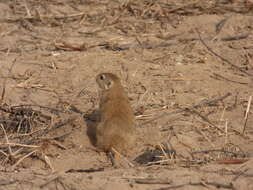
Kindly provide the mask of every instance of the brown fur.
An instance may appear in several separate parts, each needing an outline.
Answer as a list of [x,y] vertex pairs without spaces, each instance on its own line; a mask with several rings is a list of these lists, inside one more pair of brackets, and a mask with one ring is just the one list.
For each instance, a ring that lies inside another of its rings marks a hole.
[[106,152],[113,152],[112,147],[122,154],[126,154],[131,148],[135,143],[135,122],[134,115],[127,97],[122,86],[119,78],[115,75],[111,73],[102,73],[96,76],[96,80],[101,90],[100,105],[101,120],[97,127],[96,132],[97,142],[97,146],[102,149]]

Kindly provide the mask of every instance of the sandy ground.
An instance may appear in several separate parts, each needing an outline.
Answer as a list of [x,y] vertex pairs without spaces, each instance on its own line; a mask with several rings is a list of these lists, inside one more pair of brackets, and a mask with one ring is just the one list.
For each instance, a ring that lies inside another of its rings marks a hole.
[[[163,0],[152,1],[138,0],[134,1],[108,0],[38,0],[11,0],[0,2],[0,76],[1,92],[5,89],[1,103],[1,123],[6,130],[7,136],[1,131],[1,144],[0,189],[8,190],[15,189],[94,189],[123,190],[127,189],[152,190],[178,189],[183,190],[208,189],[228,189],[253,190],[253,124],[252,109],[247,110],[253,87],[253,35],[252,1],[209,1],[204,3],[200,1],[176,0],[169,1]],[[138,132],[138,142],[133,154],[128,158],[135,166],[130,168],[124,159],[119,167],[113,168],[105,153],[96,151],[93,140],[96,118],[94,113],[98,107],[98,96],[95,76],[101,72],[112,72],[120,76],[136,115]],[[25,119],[26,113],[18,115],[2,108],[17,106],[22,109],[21,105],[28,105],[29,109],[36,110],[50,117],[42,121]],[[18,130],[3,120],[18,121]],[[57,124],[69,120],[65,125],[46,131]],[[27,147],[11,143],[23,144],[36,137],[36,141],[30,141]],[[211,51],[218,53],[224,60],[215,55]],[[36,136],[38,130],[46,132]],[[12,153],[8,150],[7,139],[11,148]],[[248,115],[246,125],[245,120],[246,111]],[[161,115],[157,120],[149,121]]]

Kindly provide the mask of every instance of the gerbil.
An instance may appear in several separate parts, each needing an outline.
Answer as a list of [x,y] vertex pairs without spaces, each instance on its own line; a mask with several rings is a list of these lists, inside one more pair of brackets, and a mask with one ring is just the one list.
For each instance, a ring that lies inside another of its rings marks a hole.
[[115,75],[111,73],[102,73],[97,75],[96,80],[100,89],[100,100],[99,107],[101,116],[100,121],[96,129],[97,147],[103,150],[108,153],[116,153],[112,150],[115,150],[124,155],[128,153],[131,149],[135,143],[136,136],[135,129],[135,122],[134,115],[127,96],[121,83],[119,78]]

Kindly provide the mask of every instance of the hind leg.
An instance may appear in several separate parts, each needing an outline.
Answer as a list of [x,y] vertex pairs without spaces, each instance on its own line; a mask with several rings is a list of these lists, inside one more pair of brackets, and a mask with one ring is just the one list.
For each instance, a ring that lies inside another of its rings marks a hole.
[[109,151],[107,154],[108,157],[112,165],[112,167],[117,167],[117,165],[116,162],[117,164],[116,160],[118,159],[115,159],[115,154],[113,152]]
[[114,162],[115,160],[120,161],[122,158],[130,167],[134,167],[134,163],[133,165],[125,156],[120,153],[114,148],[112,146],[111,151],[112,152],[114,153]]

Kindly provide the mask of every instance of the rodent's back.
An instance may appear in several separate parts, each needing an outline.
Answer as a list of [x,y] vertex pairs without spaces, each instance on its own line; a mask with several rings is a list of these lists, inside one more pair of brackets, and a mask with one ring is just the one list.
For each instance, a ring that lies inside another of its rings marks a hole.
[[110,119],[114,117],[118,117],[129,122],[133,122],[134,124],[134,115],[127,96],[122,85],[121,84],[119,79],[116,75],[109,73],[103,73],[106,77],[106,82],[107,84],[109,79],[111,83],[112,83],[110,87],[111,88],[102,88],[101,96],[100,98],[100,102],[101,120],[106,120]]
[[130,147],[134,144],[135,140],[135,122],[134,115],[127,96],[122,86],[118,77],[110,73],[103,73],[98,75],[96,80],[98,84],[101,89],[100,106],[101,117],[101,121],[97,129],[97,145],[102,148],[109,151],[111,147],[118,149],[118,151],[126,151],[126,149]]
[[135,128],[134,127],[133,123],[126,122],[126,120],[124,120],[124,121],[117,117],[116,117],[111,120],[107,120],[99,124],[97,130],[97,145],[98,147],[103,149],[106,151],[111,151],[112,147],[116,149],[118,151],[125,154],[130,152],[129,148],[130,149],[134,146],[136,138]]

